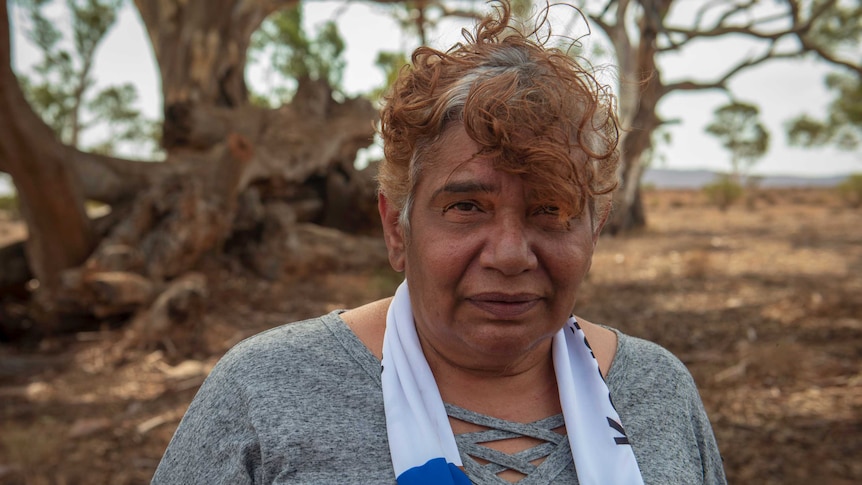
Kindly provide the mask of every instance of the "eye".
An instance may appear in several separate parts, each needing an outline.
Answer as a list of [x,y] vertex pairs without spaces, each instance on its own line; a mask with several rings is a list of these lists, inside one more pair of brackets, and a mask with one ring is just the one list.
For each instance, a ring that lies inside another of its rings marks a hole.
[[449,205],[444,208],[443,211],[445,213],[451,210],[454,210],[460,212],[469,212],[478,211],[479,207],[475,203],[468,201],[460,201]]
[[538,217],[537,222],[543,229],[554,231],[568,231],[571,227],[571,221],[561,217],[561,212],[558,206],[544,205],[546,206],[540,206],[533,210],[531,214],[534,217]]
[[555,217],[559,217],[560,211],[558,207],[554,206],[541,206],[533,211],[533,215],[550,215]]

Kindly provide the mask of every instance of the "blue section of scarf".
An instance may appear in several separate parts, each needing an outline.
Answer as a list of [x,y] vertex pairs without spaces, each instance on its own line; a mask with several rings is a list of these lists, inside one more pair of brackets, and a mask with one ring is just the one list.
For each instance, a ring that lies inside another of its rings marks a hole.
[[435,458],[420,466],[414,467],[407,470],[397,477],[397,481],[398,485],[470,485],[471,483],[466,474],[453,464],[449,463],[443,458]]

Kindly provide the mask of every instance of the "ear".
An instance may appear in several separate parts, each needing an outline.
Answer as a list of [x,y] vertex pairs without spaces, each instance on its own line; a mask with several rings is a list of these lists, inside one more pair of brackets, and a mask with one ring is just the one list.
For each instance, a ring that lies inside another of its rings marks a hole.
[[385,242],[387,247],[390,264],[392,268],[399,272],[404,271],[405,263],[405,240],[403,230],[399,222],[400,211],[396,210],[390,203],[382,192],[378,194],[378,208],[383,228]]

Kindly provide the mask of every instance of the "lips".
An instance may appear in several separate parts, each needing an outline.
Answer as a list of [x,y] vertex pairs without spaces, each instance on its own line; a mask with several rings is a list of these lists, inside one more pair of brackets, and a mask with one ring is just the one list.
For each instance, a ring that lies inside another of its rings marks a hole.
[[520,317],[540,303],[541,299],[538,295],[523,293],[514,294],[504,293],[484,293],[472,296],[467,299],[471,304],[497,318],[504,319],[510,319]]

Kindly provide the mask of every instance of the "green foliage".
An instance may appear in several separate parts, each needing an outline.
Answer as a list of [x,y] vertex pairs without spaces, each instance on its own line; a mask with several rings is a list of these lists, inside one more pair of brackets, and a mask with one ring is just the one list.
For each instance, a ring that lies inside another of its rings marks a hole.
[[303,78],[326,81],[335,92],[341,92],[343,74],[346,64],[344,57],[345,43],[333,21],[326,22],[311,38],[302,28],[302,8],[300,3],[293,7],[280,10],[266,19],[252,37],[249,55],[253,61],[266,63],[271,70],[270,77],[274,74],[278,77],[268,94],[250,92],[250,99],[253,103],[273,108],[291,99],[296,89],[296,80]]
[[[825,14],[818,18],[810,30],[806,34],[809,41],[813,42],[820,48],[833,55],[843,53],[858,53],[862,38],[862,3],[857,0],[846,0],[836,2],[828,1],[832,4],[825,10]],[[815,0],[806,4],[810,11],[819,10],[828,0]]]
[[[807,147],[833,145],[841,149],[852,150],[862,143],[862,77],[857,69],[855,73],[851,71],[830,73],[825,80],[825,84],[834,96],[827,113],[822,119],[806,114],[790,121],[786,126],[791,144]],[[816,46],[819,50],[836,59],[849,59],[858,66],[859,52],[862,52],[862,3],[858,0],[846,0],[834,3],[825,10],[826,14],[816,21],[805,37],[807,42]],[[808,5],[811,10],[818,9],[826,0],[815,0]]]
[[[24,31],[26,37],[38,47],[42,56],[40,61],[34,65],[32,75],[18,75],[21,87],[31,106],[53,130],[63,143],[106,154],[115,154],[118,143],[125,142],[149,144],[151,153],[155,150],[157,139],[153,135],[157,123],[145,119],[134,106],[137,101],[137,92],[133,85],[111,86],[96,91],[92,70],[97,48],[116,21],[118,12],[126,0],[65,0],[65,6],[71,18],[70,39],[66,39],[59,27],[60,23],[46,15],[47,7],[55,3],[51,0],[23,0],[18,3],[26,12],[29,22]],[[97,128],[108,133],[89,147],[82,147],[82,133]]]
[[809,115],[803,115],[793,120],[788,124],[787,129],[791,144],[808,147],[831,144],[846,150],[851,150],[857,147],[862,141],[862,79],[857,75],[834,73],[826,77],[826,85],[834,94],[834,100],[830,103],[828,113],[824,119],[817,119]]
[[755,105],[739,102],[732,102],[714,110],[715,119],[705,128],[707,132],[717,137],[725,148],[729,150],[731,154],[732,176],[737,180],[752,165],[767,152],[769,145],[769,133],[759,120],[759,109]]
[[838,192],[841,197],[850,207],[857,208],[862,207],[862,173],[857,173],[849,176],[841,183],[837,187]]
[[705,185],[702,189],[710,203],[716,206],[722,211],[726,211],[728,207],[741,198],[744,192],[743,188],[737,180],[732,175],[722,175],[718,180],[710,184]]
[[118,86],[111,86],[100,91],[87,105],[88,109],[94,113],[98,113],[101,120],[107,119],[112,122],[103,128],[108,134],[104,141],[89,147],[90,151],[107,155],[114,153],[117,142],[130,142],[134,143],[145,142],[152,143],[154,148],[160,145],[161,129],[161,123],[151,120],[145,119],[138,110],[133,108],[138,96],[135,87],[129,83]]

